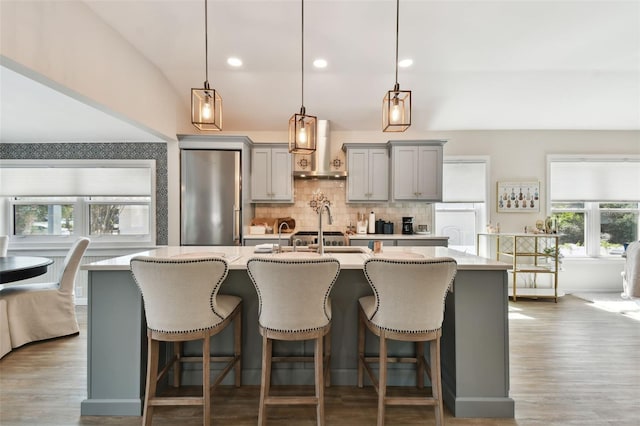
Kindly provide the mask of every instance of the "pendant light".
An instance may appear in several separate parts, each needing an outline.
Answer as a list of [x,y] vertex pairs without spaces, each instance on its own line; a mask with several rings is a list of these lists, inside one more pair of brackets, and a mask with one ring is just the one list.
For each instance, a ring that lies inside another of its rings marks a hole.
[[401,90],[398,81],[398,49],[399,27],[399,0],[396,0],[396,26],[395,69],[395,84],[393,90],[388,91],[383,100],[383,109],[382,113],[383,127],[383,132],[404,132],[411,124],[411,91]]
[[205,77],[204,88],[191,88],[191,120],[193,125],[197,128],[203,131],[218,131],[222,130],[222,99],[219,93],[215,89],[211,89],[208,80],[208,25],[207,16],[208,18],[207,0],[205,0]]
[[301,63],[301,73],[302,77],[301,82],[301,105],[300,112],[293,115],[289,121],[289,152],[299,154],[311,154],[316,150],[317,120],[316,116],[307,115],[304,105],[304,0],[301,0],[302,19],[301,32],[302,36]]

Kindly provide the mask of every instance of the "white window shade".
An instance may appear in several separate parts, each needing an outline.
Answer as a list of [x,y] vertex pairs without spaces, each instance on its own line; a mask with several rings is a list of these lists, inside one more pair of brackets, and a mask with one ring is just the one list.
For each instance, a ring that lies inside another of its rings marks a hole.
[[587,202],[610,201],[640,201],[640,161],[631,160],[627,161],[553,161],[549,163],[550,197],[551,201],[582,201]]
[[486,194],[486,163],[482,162],[445,162],[443,165],[443,202],[485,202]]
[[152,169],[148,167],[30,167],[0,167],[0,196],[151,196],[152,180]]

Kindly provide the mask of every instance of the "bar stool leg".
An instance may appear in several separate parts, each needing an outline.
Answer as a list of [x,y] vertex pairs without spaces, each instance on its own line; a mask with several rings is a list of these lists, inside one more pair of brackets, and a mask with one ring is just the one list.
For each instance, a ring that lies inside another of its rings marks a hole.
[[202,359],[203,367],[203,425],[206,426],[210,425],[211,417],[211,411],[210,407],[211,401],[210,372],[210,336],[205,336],[203,340],[203,355]]
[[378,409],[377,426],[383,426],[385,421],[385,404],[387,380],[387,347],[386,334],[382,329],[380,334],[379,355],[379,366],[378,401]]
[[323,344],[324,336],[320,335],[315,340],[315,374],[316,378],[315,382],[315,390],[317,401],[317,426],[324,426],[324,374],[323,372],[324,356]]
[[147,378],[142,422],[144,426],[151,426],[154,406],[150,404],[150,400],[155,396],[156,392],[159,355],[159,341],[152,339],[149,334],[148,342]]
[[432,395],[435,400],[436,398],[437,405],[434,407],[435,411],[435,420],[436,426],[439,426],[443,424],[444,415],[442,395],[441,384],[440,346],[440,337],[430,342],[430,364],[431,362],[430,371],[431,369]]
[[269,395],[271,368],[272,346],[272,340],[263,335],[263,348],[261,380],[261,388],[258,421],[258,425],[262,426],[266,426],[266,410],[265,401]]

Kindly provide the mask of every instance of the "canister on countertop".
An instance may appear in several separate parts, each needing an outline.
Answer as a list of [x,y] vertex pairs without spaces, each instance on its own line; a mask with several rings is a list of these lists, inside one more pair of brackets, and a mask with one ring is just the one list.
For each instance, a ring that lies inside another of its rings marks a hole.
[[394,224],[391,222],[385,222],[383,226],[383,234],[393,234],[394,232]]
[[375,223],[375,233],[378,234],[383,234],[384,232],[384,220],[380,219],[377,219]]

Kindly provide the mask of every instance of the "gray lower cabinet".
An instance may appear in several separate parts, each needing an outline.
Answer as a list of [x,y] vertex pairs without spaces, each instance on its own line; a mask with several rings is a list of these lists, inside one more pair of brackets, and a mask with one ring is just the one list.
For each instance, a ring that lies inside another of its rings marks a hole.
[[439,246],[448,247],[448,238],[436,239],[401,239],[397,240],[397,246]]
[[435,246],[448,247],[448,238],[440,238],[418,239],[380,239],[373,238],[369,239],[350,239],[350,246],[368,246],[370,242],[378,240],[383,241],[383,246]]
[[[376,241],[376,239],[350,239],[350,246],[368,246],[370,242]],[[396,246],[396,240],[390,239],[384,239],[383,242],[383,247],[386,246]]]

